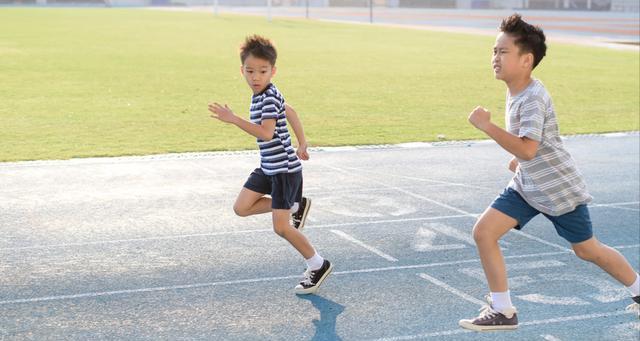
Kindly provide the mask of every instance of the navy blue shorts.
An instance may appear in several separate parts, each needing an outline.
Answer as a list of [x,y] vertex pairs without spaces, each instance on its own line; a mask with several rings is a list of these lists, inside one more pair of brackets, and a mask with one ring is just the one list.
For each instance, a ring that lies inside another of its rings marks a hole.
[[243,187],[256,192],[270,195],[272,199],[271,209],[289,209],[293,206],[295,202],[300,202],[302,197],[303,178],[301,171],[293,173],[281,173],[273,175],[265,175],[261,168],[256,168],[250,175]]
[[541,213],[549,219],[553,224],[558,234],[569,242],[574,244],[588,240],[593,236],[592,225],[587,205],[579,205],[571,212],[558,216],[551,216],[541,212],[529,205],[515,189],[508,187],[491,203],[491,207],[517,220],[518,224],[515,228],[519,230],[527,224],[532,218]]

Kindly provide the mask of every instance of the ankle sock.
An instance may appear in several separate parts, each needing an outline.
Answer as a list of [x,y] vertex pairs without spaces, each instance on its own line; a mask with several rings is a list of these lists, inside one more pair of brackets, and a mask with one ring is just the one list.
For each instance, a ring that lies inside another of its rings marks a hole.
[[312,270],[317,270],[321,268],[323,264],[324,260],[317,252],[310,258],[305,260],[308,268]]
[[492,292],[490,293],[492,304],[493,309],[501,313],[508,309],[512,308],[512,303],[510,297],[510,290],[505,292]]
[[636,272],[636,278],[635,282],[631,285],[627,287],[632,296],[633,297],[640,296],[640,274],[639,276]]

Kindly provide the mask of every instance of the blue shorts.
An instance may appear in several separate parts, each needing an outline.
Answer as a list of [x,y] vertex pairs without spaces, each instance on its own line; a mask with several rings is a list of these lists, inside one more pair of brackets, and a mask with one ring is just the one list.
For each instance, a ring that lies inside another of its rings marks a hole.
[[293,173],[280,173],[273,175],[265,175],[261,168],[256,168],[250,175],[243,187],[256,192],[270,195],[272,199],[271,209],[288,209],[292,208],[295,202],[300,202],[302,197],[303,180],[301,171]]
[[571,212],[558,216],[552,216],[541,212],[529,205],[515,189],[508,187],[493,201],[491,207],[517,220],[518,224],[515,228],[519,230],[527,224],[532,218],[541,213],[552,222],[558,234],[569,242],[574,244],[588,240],[593,236],[592,225],[587,205],[583,204],[578,206]]

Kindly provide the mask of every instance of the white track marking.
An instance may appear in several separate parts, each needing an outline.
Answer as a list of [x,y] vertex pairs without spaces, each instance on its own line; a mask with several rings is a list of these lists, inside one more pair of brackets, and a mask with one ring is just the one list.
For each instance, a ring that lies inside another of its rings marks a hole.
[[[107,244],[113,244],[162,240],[182,239],[189,238],[210,237],[226,235],[245,234],[273,232],[273,229],[269,228],[267,229],[239,230],[195,234],[175,235],[113,240],[93,241],[74,243],[67,243],[44,245],[38,245],[18,247],[0,248],[0,251],[11,251],[37,249],[60,248],[79,246],[85,246]],[[426,221],[468,217],[464,215],[451,215],[417,218],[385,219],[380,220],[364,221],[329,224],[322,224],[310,226],[305,226],[305,230],[312,229],[318,229],[334,227],[355,226],[366,226],[378,224],[382,224],[417,221]]]
[[[573,321],[587,320],[599,318],[606,318],[628,314],[628,312],[622,311],[614,311],[614,312],[580,315],[568,316],[542,320],[537,320],[520,323],[518,327],[522,327],[562,323]],[[447,336],[465,333],[474,333],[474,331],[458,328],[459,329],[448,330],[437,332],[412,335],[400,336],[375,339],[369,341],[391,341],[410,340],[423,339],[433,337]]]
[[405,179],[417,181],[426,182],[451,186],[471,188],[477,189],[492,190],[492,188],[488,187],[451,182],[417,177],[400,175],[388,173],[372,171],[367,169],[362,168],[350,167],[342,167],[346,169],[356,170],[359,172],[364,172],[377,175],[381,175],[387,177],[392,177]]
[[[381,186],[396,190],[412,197],[426,201],[434,204],[457,212],[466,215],[470,217],[477,218],[480,214],[474,214],[447,204],[440,202],[412,192],[395,186],[391,186],[384,182],[379,180],[363,176],[364,175],[357,175],[360,177],[366,179],[371,182],[376,182]],[[555,248],[560,250],[571,251],[571,249],[542,239],[526,233],[522,231],[518,231],[520,235],[525,237]],[[341,168],[333,166],[323,165],[324,167],[328,168],[345,173],[349,173],[349,172]]]
[[553,296],[538,294],[529,294],[525,295],[516,295],[519,299],[534,303],[552,305],[589,305],[590,303],[586,301],[576,297],[563,297]]
[[379,256],[392,262],[397,262],[397,259],[381,251],[376,248],[365,243],[353,237],[342,231],[332,229],[330,232],[334,233],[342,238],[366,249]]
[[455,295],[465,300],[480,306],[485,305],[486,303],[467,294],[439,280],[424,273],[419,273],[418,276],[434,284]]
[[[87,298],[125,294],[163,291],[219,286],[249,283],[266,282],[279,280],[299,278],[301,276],[287,276],[249,279],[190,284],[171,286],[154,287],[134,289],[109,291],[86,293],[70,295],[59,295],[26,299],[17,299],[0,301],[0,305],[4,305],[20,303],[32,303],[44,301],[50,301],[63,300],[77,298]],[[372,273],[390,271],[425,268],[454,265],[472,263],[479,263],[479,259],[470,259],[466,260],[410,265],[398,266],[341,271],[333,271],[332,275],[346,275],[364,273]],[[552,256],[565,254],[565,252],[548,252],[534,254],[511,256],[506,256],[505,259]]]

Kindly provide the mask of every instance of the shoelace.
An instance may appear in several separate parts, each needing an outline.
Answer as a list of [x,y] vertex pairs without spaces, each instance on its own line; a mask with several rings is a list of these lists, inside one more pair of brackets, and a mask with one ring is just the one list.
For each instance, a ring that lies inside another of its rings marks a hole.
[[491,318],[492,318],[498,314],[498,312],[492,309],[491,306],[487,305],[484,306],[479,309],[480,313],[478,317],[479,319],[484,320]]
[[310,285],[312,284],[311,279],[311,270],[307,268],[303,274],[303,280],[299,283],[304,284]]

